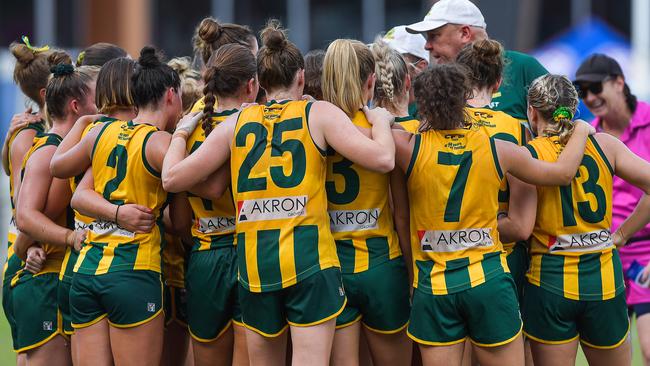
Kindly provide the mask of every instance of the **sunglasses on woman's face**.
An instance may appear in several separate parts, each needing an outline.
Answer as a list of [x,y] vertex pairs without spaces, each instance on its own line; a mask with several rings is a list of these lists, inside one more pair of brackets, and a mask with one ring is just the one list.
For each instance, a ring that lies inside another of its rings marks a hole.
[[585,82],[575,83],[574,84],[580,98],[583,99],[587,97],[588,91],[595,95],[599,95],[603,90],[603,85],[605,81],[609,80],[609,78],[606,78],[600,82],[590,82],[584,83]]

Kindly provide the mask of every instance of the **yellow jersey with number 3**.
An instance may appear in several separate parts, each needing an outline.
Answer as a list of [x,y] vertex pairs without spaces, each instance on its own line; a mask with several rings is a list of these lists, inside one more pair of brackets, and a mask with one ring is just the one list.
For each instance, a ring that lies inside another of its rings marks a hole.
[[334,240],[330,231],[325,188],[326,162],[325,152],[320,150],[311,137],[308,125],[309,111],[313,102],[303,101],[271,101],[267,104],[247,107],[239,114],[231,147],[231,171],[233,196],[237,206],[236,223],[239,276],[240,283],[250,292],[267,292],[289,287],[318,272],[333,267],[339,267]]
[[[235,246],[234,238],[235,228],[235,209],[232,196],[232,192],[229,187],[224,193],[221,198],[215,201],[206,199],[192,194],[188,191],[187,196],[192,209],[194,222],[191,229],[193,240],[193,251],[200,251]],[[187,140],[187,152],[190,154],[200,147],[206,138],[205,129],[199,124]],[[212,127],[222,122],[229,116],[237,112],[236,108],[216,113],[211,117]]]
[[163,190],[159,172],[155,171],[148,162],[145,155],[147,140],[159,129],[147,124],[135,124],[130,121],[116,121],[104,124],[95,142],[92,153],[92,165],[95,191],[114,204],[138,204],[150,208],[157,222],[152,231],[144,234],[131,232],[111,221],[97,220],[90,225],[86,240],[74,270],[78,273],[97,275],[124,270],[149,270],[161,273],[162,211],[167,199],[167,193]]
[[[353,163],[330,148],[327,160],[328,166],[326,186],[330,227],[335,240],[342,273],[359,273],[402,255],[397,235],[394,229],[392,212],[388,202],[389,192],[389,174],[383,174],[370,171]],[[358,111],[351,120],[356,126],[367,129],[372,127],[362,111]]]
[[[531,260],[527,278],[529,282],[568,299],[579,300],[608,300],[625,291],[620,259],[611,239],[613,169],[594,137],[590,135],[579,170],[570,185],[559,187],[541,186],[537,188],[538,196],[537,216],[531,243]],[[562,149],[557,136],[535,138],[527,146],[534,158],[551,162],[556,161]]]
[[509,272],[497,228],[498,192],[503,176],[499,165],[494,142],[482,131],[472,131],[468,129],[438,131],[431,130],[414,135],[415,145],[411,161],[406,173],[410,204],[412,254],[414,263],[414,286],[422,291],[439,295],[456,293],[479,285],[505,272]]

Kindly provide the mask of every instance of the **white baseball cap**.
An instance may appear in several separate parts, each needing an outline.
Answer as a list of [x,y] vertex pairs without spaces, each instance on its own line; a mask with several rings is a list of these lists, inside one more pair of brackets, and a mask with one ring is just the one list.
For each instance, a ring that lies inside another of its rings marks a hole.
[[468,0],[440,0],[433,5],[422,21],[410,25],[406,27],[407,32],[415,34],[433,30],[450,23],[453,24],[468,25],[482,28],[486,28],[486,24],[483,16],[478,7]]
[[428,51],[424,49],[426,41],[421,35],[408,33],[406,30],[406,26],[398,26],[389,30],[382,39],[387,45],[401,54],[407,53],[428,61],[429,55]]

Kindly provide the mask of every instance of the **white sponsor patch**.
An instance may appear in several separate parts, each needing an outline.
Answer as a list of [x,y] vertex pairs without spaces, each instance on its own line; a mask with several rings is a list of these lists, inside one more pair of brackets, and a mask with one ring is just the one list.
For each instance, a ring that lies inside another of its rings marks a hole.
[[19,232],[16,225],[16,220],[14,216],[12,216],[9,223],[8,228],[8,233],[16,235],[18,235]]
[[569,252],[592,251],[599,251],[611,247],[613,244],[610,231],[607,229],[604,229],[595,231],[583,233],[562,235],[558,236],[555,241],[549,244],[549,251],[552,252],[565,251]]
[[376,229],[378,228],[378,221],[381,211],[377,208],[372,209],[356,210],[336,210],[328,211],[330,222],[330,227],[332,232],[349,232]]
[[200,218],[197,223],[197,228],[199,232],[206,234],[227,232],[235,230],[235,216],[231,217],[212,217]]
[[133,238],[136,234],[118,226],[115,222],[109,221],[99,220],[95,221],[88,225],[88,230],[92,231],[95,235],[107,235],[124,237],[129,238]]
[[156,311],[156,304],[154,303],[149,302],[147,305],[147,310],[148,312],[152,312],[152,313]]
[[307,196],[294,196],[290,197],[284,197],[268,198],[240,201],[238,203],[238,216],[239,222],[265,221],[269,220],[286,219],[306,215]]
[[94,221],[89,222],[91,223],[86,223],[79,220],[75,218],[75,231],[79,231],[90,230],[90,226],[96,222]]
[[422,251],[427,252],[454,252],[477,247],[486,247],[494,245],[493,239],[490,234],[491,228],[478,228],[474,229],[454,230],[422,230],[417,232],[419,237]]
[[53,329],[53,322],[51,321],[43,321],[43,330],[48,331],[54,330]]

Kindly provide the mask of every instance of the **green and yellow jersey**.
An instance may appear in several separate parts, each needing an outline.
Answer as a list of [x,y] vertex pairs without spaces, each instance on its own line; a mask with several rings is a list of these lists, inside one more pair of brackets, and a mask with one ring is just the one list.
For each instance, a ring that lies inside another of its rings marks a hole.
[[[327,162],[327,180],[325,184],[328,201],[328,211],[331,231],[336,242],[342,273],[359,273],[402,255],[397,235],[394,229],[392,213],[388,202],[389,192],[389,174],[384,174],[373,172],[353,163],[329,148]],[[359,127],[368,129],[372,127],[361,110],[352,117],[352,123]]]
[[[527,278],[530,283],[569,299],[578,300],[608,300],[625,291],[620,259],[611,239],[613,170],[595,138],[589,137],[581,164],[575,177],[569,186],[555,187],[541,186],[537,188],[538,197],[537,216],[531,243],[531,260]],[[556,161],[562,149],[557,136],[535,138],[527,146],[533,156],[541,160],[552,162]]]
[[[187,192],[188,200],[192,208],[194,222],[191,229],[192,235],[194,241],[192,251],[200,251],[233,246],[234,244],[235,222],[235,209],[233,201],[231,189],[229,187],[224,193],[221,198],[215,201],[202,198]],[[205,130],[200,124],[193,132],[188,139],[187,144],[187,152],[190,154],[200,147],[206,138]],[[213,114],[211,118],[213,128],[238,110],[233,109]]]
[[185,250],[179,237],[168,233],[164,233],[165,245],[162,251],[163,271],[163,277],[165,285],[180,288],[185,288]]
[[23,265],[21,260],[16,256],[14,256],[13,244],[17,238],[18,232],[15,220],[15,202],[13,181],[14,177],[13,174],[17,173],[11,163],[11,146],[17,135],[22,131],[27,129],[36,131],[37,135],[44,133],[44,122],[38,123],[31,123],[25,127],[16,131],[8,137],[9,139],[7,144],[8,150],[9,185],[10,189],[11,219],[8,226],[7,259],[3,268],[3,281],[9,281],[18,272]]
[[[75,265],[78,257],[78,253],[70,247],[67,248],[59,278],[61,280],[71,283]],[[76,210],[74,210],[74,231],[81,231],[88,230],[89,226],[95,219],[82,214]],[[116,119],[108,117],[102,117],[95,121],[94,121],[84,128],[80,137],[82,138],[94,127],[103,123],[109,123],[115,121]],[[70,178],[69,180],[71,191],[74,193],[79,183],[83,177],[84,173],[83,173],[75,177]]]
[[395,119],[395,123],[397,123],[401,126],[407,131],[413,134],[419,133],[418,132],[418,130],[420,125],[420,121],[415,118],[411,116],[407,116],[405,117],[396,117]]
[[162,211],[167,199],[167,193],[163,190],[159,172],[155,171],[147,161],[145,152],[147,142],[151,135],[158,131],[156,127],[146,124],[135,124],[130,121],[116,121],[104,124],[95,142],[92,153],[92,168],[95,191],[113,204],[139,204],[151,209],[158,224],[148,233],[134,233],[120,227],[114,222],[97,220],[90,225],[85,243],[74,268],[75,273],[96,275],[125,270],[146,270],[161,272],[161,248],[163,239],[162,218]]
[[[66,247],[45,242],[39,242],[39,244],[45,252],[46,256],[46,261],[41,271],[36,275],[22,269],[18,271],[12,280],[12,286],[22,282],[32,277],[48,273],[59,273],[66,253]],[[57,146],[61,143],[62,138],[56,134],[39,132],[34,139],[32,146],[25,155],[21,169],[21,180],[24,179],[25,170],[29,159],[35,152],[44,147],[49,146]],[[57,224],[63,227],[72,227],[73,219],[73,213],[69,206],[59,218],[52,220]]]
[[[482,129],[492,138],[503,140],[522,146],[526,144],[526,127],[518,120],[503,112],[493,110],[486,108],[467,108],[467,112],[471,118],[472,124],[474,129]],[[509,198],[509,192],[507,180],[503,179],[498,195],[499,203],[499,212],[508,212]],[[514,247],[515,243],[502,243],[507,254],[511,253]]]
[[503,178],[493,141],[482,131],[473,131],[469,129],[435,131],[431,130],[415,135],[415,145],[411,161],[406,174],[410,201],[411,240],[414,265],[414,288],[437,295],[453,294],[480,285],[501,274],[509,271],[497,228],[498,192]]
[[254,105],[243,110],[238,117],[231,149],[231,166],[232,190],[237,209],[236,223],[239,275],[239,282],[250,292],[267,292],[289,287],[318,272],[331,267],[339,267],[335,243],[330,231],[325,184],[327,166],[325,154],[312,140],[308,126],[308,116],[312,103],[307,101],[272,101],[264,105]]

